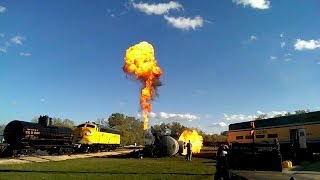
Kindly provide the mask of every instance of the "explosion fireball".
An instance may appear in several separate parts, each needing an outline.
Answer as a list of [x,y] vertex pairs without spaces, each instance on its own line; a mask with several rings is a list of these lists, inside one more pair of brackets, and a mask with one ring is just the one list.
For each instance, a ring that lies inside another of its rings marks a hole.
[[200,153],[200,151],[203,145],[202,142],[203,144],[203,138],[200,134],[199,136],[196,130],[190,131],[191,130],[186,130],[180,135],[179,140],[180,141],[182,141],[187,143],[190,139],[190,141],[192,144],[192,152],[195,153]]
[[143,41],[127,49],[124,60],[125,60],[125,64],[123,67],[123,71],[128,74],[134,77],[142,82],[143,88],[141,89],[140,104],[143,113],[144,123],[144,127],[143,125],[144,130],[148,129],[148,113],[151,111],[152,107],[151,101],[156,94],[157,96],[157,87],[161,85],[160,78],[162,74],[162,70],[157,64],[154,54],[154,50],[152,45],[147,42]]

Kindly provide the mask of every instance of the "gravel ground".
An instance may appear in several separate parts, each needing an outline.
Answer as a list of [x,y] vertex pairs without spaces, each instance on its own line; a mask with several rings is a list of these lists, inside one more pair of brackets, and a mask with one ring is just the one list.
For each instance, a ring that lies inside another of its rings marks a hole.
[[95,157],[112,156],[117,155],[130,153],[133,150],[118,150],[116,151],[106,152],[92,153],[86,154],[58,155],[50,155],[52,156],[46,155],[42,155],[41,153],[37,153],[41,155],[31,156],[27,156],[15,158],[1,158],[0,161],[0,165],[12,164],[29,163],[42,162],[57,161],[61,161],[71,159],[86,158]]

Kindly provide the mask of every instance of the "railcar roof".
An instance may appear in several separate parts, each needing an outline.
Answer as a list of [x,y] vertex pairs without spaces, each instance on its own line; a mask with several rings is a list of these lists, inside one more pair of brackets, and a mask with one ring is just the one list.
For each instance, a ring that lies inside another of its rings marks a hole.
[[120,132],[120,131],[114,128],[106,126],[101,125],[96,123],[87,122],[82,124],[81,124],[77,127],[83,127],[88,125],[97,126],[99,127],[101,132],[106,132],[110,133],[119,134]]
[[[320,111],[316,111],[314,112],[313,112],[301,114],[286,116],[271,118],[259,120],[253,120],[254,124],[255,122],[255,127],[258,128],[273,126],[287,125],[291,124],[310,123],[317,122],[319,121],[320,123]],[[229,126],[229,130],[246,129],[250,129],[251,127],[249,123],[253,121],[245,121],[247,122],[243,122],[231,124]]]

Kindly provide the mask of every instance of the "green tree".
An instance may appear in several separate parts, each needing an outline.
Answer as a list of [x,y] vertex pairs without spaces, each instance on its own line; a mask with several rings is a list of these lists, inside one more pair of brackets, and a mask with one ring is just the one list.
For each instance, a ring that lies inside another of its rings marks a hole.
[[175,139],[179,139],[180,136],[183,132],[184,131],[188,129],[190,130],[190,128],[188,128],[182,125],[178,122],[172,122],[171,124],[169,123],[162,123],[159,125],[155,125],[151,126],[151,130],[152,134],[156,135],[160,135],[164,133],[167,130],[171,131],[171,132],[170,136],[174,138]]
[[176,139],[179,139],[180,136],[185,130],[190,129],[182,125],[178,122],[172,122],[170,126],[171,134],[172,137]]
[[123,114],[119,113],[114,113],[110,115],[108,119],[108,122],[110,126],[119,126],[123,124],[126,118],[127,117]]
[[284,115],[287,116],[293,115],[289,112],[288,112]]
[[225,136],[229,135],[228,134],[228,131],[224,131],[220,133],[220,135]]
[[[63,120],[60,118],[53,117],[52,120],[52,125],[57,126],[66,127],[73,128],[71,129],[75,128],[75,122],[71,120],[66,118],[66,119]],[[38,123],[38,118],[40,117],[34,117],[31,121],[31,122],[36,123]]]
[[302,114],[309,113],[311,111],[308,109],[304,110],[297,110],[296,109],[295,114]]
[[268,118],[267,114],[261,114],[254,120],[260,120]]
[[3,135],[3,132],[6,126],[7,125],[0,125],[0,136]]
[[124,114],[118,113],[114,113],[109,116],[108,120],[108,124],[113,127],[119,130],[120,131],[121,139],[121,144],[123,145],[127,145],[136,143],[142,145],[144,136],[143,124],[140,120],[133,117],[125,116]]
[[282,117],[284,115],[280,114],[277,114],[273,117],[277,118],[278,117]]

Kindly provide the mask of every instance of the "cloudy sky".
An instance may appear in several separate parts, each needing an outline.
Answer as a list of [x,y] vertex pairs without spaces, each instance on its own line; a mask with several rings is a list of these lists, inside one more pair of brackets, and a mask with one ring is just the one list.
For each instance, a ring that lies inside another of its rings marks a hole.
[[115,111],[138,117],[140,112],[139,102],[140,84],[131,78],[127,78],[122,70],[124,54],[127,48],[141,41],[147,41],[154,46],[156,58],[163,71],[163,85],[159,89],[159,97],[155,99],[150,117],[150,124],[177,121],[189,127],[196,127],[210,133],[217,133],[226,129],[229,123],[251,120],[263,112],[271,116],[300,109],[320,110],[320,102],[320,30],[320,23],[316,20],[320,15],[320,2],[316,0],[301,1],[295,0],[222,0],[178,1],[149,1],[127,0],[93,1],[18,1],[1,0],[0,5],[0,81],[1,85],[0,96],[0,123],[4,124],[14,119],[30,120],[35,116],[47,114],[54,117],[69,118],[78,123],[103,117],[107,117]]

